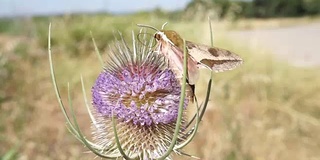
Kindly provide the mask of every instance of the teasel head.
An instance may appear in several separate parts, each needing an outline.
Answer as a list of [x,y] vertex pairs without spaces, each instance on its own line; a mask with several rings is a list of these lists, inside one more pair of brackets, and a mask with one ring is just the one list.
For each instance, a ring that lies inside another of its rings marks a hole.
[[[188,99],[186,96],[186,84],[186,77],[182,77],[182,83],[176,78],[174,73],[168,68],[166,59],[152,50],[152,39],[148,39],[146,36],[138,41],[134,40],[136,36],[132,32],[133,42],[132,49],[124,40],[122,34],[120,34],[120,39],[115,40],[114,45],[108,54],[107,60],[103,62],[100,54],[93,40],[98,57],[103,67],[103,69],[96,80],[92,88],[92,101],[91,106],[88,102],[82,76],[81,81],[85,104],[92,122],[92,141],[84,136],[79,127],[77,122],[77,118],[74,113],[70,96],[68,97],[71,114],[68,114],[59,94],[59,90],[56,84],[54,69],[52,62],[50,44],[50,24],[49,29],[48,51],[52,78],[59,104],[66,119],[68,128],[73,135],[91,151],[100,157],[110,159],[116,159],[120,158],[129,159],[171,159],[172,153],[194,157],[181,151],[194,137],[206,107],[210,92],[207,92],[207,96],[205,102],[202,106],[197,105],[196,114],[187,122],[184,114],[188,105]],[[211,88],[211,78],[208,87]],[[184,62],[185,67],[187,62],[186,58]],[[69,96],[70,92],[68,88]]]

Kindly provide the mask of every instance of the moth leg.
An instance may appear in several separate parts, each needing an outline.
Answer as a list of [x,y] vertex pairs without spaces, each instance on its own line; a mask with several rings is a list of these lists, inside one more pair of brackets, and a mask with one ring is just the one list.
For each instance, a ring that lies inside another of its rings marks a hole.
[[193,103],[194,102],[195,94],[195,84],[190,84],[188,78],[187,80],[188,90],[191,92],[189,94],[191,102]]

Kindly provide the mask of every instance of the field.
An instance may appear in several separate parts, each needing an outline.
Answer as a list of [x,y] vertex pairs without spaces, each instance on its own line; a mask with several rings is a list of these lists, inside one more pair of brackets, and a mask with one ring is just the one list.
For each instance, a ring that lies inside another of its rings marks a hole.
[[[108,52],[108,47],[112,42],[115,31],[119,30],[130,38],[132,30],[138,31],[137,22],[159,27],[168,20],[167,28],[177,30],[185,39],[205,44],[210,44],[209,26],[207,22],[193,22],[175,21],[148,14],[132,15],[115,16],[107,15],[94,15],[64,16],[48,18],[39,18],[7,20],[0,20],[0,151],[0,159],[8,160],[87,159],[92,159],[96,156],[86,150],[69,132],[66,127],[65,121],[55,96],[50,76],[47,49],[48,23],[52,22],[52,50],[58,84],[62,92],[63,102],[67,101],[67,83],[70,82],[74,104],[80,125],[86,135],[90,136],[90,121],[83,103],[80,80],[80,74],[84,76],[86,89],[90,91],[92,85],[97,76],[102,69],[97,61],[90,35],[91,30],[101,52]],[[227,31],[232,28],[226,27],[218,22],[213,22],[215,46],[232,50],[241,56],[245,62],[240,68],[229,72],[214,74],[212,90],[209,107],[195,139],[183,151],[207,160],[285,160],[320,159],[320,120],[320,79],[319,68],[299,68],[275,59],[268,51],[234,43],[224,36]],[[197,86],[197,95],[203,99],[205,93],[208,71],[203,70]],[[186,157],[175,156],[176,159],[186,159]]]

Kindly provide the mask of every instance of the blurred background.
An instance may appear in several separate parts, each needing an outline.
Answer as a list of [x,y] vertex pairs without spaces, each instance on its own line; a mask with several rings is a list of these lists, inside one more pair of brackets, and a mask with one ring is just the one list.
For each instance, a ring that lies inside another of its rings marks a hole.
[[[139,0],[135,1],[115,0],[92,0],[88,1],[72,0],[65,1],[21,0],[0,0],[0,160],[59,160],[92,159],[96,156],[91,153],[66,130],[65,121],[55,96],[50,76],[47,50],[48,24],[52,22],[52,50],[58,84],[65,103],[67,99],[67,83],[70,82],[74,104],[79,123],[85,134],[90,138],[90,121],[83,102],[80,80],[80,73],[84,77],[89,99],[91,86],[102,69],[97,60],[90,34],[91,30],[101,53],[106,53],[114,38],[113,33],[118,30],[125,34],[125,38],[130,39],[132,30],[138,31],[137,23],[147,24],[160,28],[164,22],[168,22],[166,29],[176,30],[184,38],[194,42],[210,45],[210,33],[207,19],[209,15],[213,21],[214,45],[238,53],[246,62],[236,70],[215,74],[209,106],[196,138],[184,149],[188,153],[209,160],[320,160],[320,53],[319,49],[320,35],[320,0],[175,0]],[[204,70],[197,85],[197,96],[203,99],[206,88],[208,71]],[[189,159],[185,157],[175,156],[176,159]]]

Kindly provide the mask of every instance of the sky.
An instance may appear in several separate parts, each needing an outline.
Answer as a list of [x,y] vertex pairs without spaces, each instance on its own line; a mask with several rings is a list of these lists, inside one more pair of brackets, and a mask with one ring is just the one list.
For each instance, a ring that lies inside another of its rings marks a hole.
[[107,11],[113,13],[125,13],[138,11],[145,10],[150,10],[157,7],[161,8],[165,10],[170,10],[170,11],[184,8],[190,0],[0,0],[0,17],[13,16],[22,16],[41,15],[56,14],[78,12],[86,12],[103,11]]

